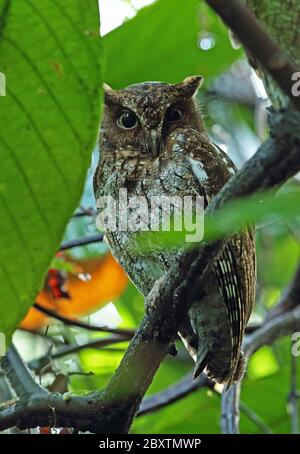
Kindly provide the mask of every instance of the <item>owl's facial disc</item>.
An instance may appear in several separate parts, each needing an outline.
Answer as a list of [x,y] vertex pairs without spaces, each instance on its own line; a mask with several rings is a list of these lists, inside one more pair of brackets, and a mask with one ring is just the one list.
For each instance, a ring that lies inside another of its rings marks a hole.
[[104,84],[105,104],[101,133],[102,140],[112,149],[117,150],[121,149],[126,150],[130,153],[136,152],[137,155],[141,153],[151,159],[155,159],[160,155],[164,154],[164,147],[171,133],[179,128],[183,129],[187,127],[202,130],[203,128],[200,117],[196,110],[196,105],[193,98],[202,82],[202,78],[198,76],[194,76],[184,79],[181,83],[171,84],[160,82],[146,82],[129,86],[120,90],[116,90]]

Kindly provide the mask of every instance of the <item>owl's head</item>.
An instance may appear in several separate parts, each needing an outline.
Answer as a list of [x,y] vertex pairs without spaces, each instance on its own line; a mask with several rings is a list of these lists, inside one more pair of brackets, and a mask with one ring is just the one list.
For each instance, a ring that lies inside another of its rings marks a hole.
[[156,159],[170,134],[177,129],[190,128],[203,131],[201,116],[199,115],[194,97],[203,80],[201,76],[192,76],[175,85],[161,82],[146,82],[129,86],[120,90],[115,90],[104,84],[104,111],[100,137],[102,153],[109,152],[128,151],[131,155],[144,153],[150,159]]

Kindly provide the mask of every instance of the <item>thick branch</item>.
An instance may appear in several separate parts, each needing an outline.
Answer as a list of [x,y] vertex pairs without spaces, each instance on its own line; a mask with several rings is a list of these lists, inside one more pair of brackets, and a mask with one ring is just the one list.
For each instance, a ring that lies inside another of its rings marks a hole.
[[1,366],[11,384],[11,385],[19,398],[26,398],[29,396],[34,394],[39,395],[46,395],[46,391],[39,385],[35,381],[33,376],[27,367],[22,360],[19,354],[12,344],[5,357],[1,360]]
[[205,0],[217,13],[239,38],[241,42],[260,63],[263,68],[272,76],[282,90],[298,109],[300,109],[300,97],[293,96],[292,91],[292,87],[295,82],[292,78],[293,74],[300,71],[300,68],[291,61],[286,53],[281,49],[277,45],[259,23],[252,12],[238,0]]

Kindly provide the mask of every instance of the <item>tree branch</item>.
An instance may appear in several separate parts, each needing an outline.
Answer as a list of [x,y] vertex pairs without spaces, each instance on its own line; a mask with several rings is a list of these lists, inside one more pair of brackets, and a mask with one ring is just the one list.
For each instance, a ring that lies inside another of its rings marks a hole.
[[267,434],[271,434],[273,433],[270,427],[261,419],[259,415],[243,402],[241,400],[239,405],[240,409],[240,413],[242,413],[246,416],[259,428],[261,432]]
[[292,309],[298,305],[300,305],[300,262],[291,283],[285,291],[282,296],[278,303],[273,307],[271,309],[268,313],[266,319],[268,320],[280,315],[288,310]]
[[252,12],[238,0],[205,0],[232,30],[237,36],[241,42],[269,73],[277,83],[282,90],[297,108],[300,109],[300,97],[293,96],[292,89],[294,82],[292,78],[293,74],[300,71],[299,67],[290,61],[286,53],[281,49],[276,44],[262,27]]
[[224,434],[239,434],[240,397],[241,385],[241,380],[235,384],[228,390],[222,393],[221,412],[221,429]]
[[131,339],[136,331],[130,330],[118,328],[110,328],[106,326],[101,326],[89,324],[79,320],[75,319],[71,319],[43,306],[38,303],[34,303],[33,307],[39,311],[47,315],[60,321],[66,325],[85,329],[91,331],[110,333],[119,335],[123,336],[127,339]]
[[243,344],[245,355],[247,358],[264,345],[268,345],[272,344],[275,340],[279,338],[287,335],[299,330],[300,326],[300,306],[298,306],[293,309],[281,315],[267,321],[259,328],[254,332],[246,337]]
[[12,387],[16,393],[18,397],[22,399],[34,394],[39,395],[46,395],[46,391],[39,385],[36,382],[33,376],[27,367],[22,360],[14,345],[11,345],[10,349],[8,350],[7,355],[3,358],[1,362],[1,366],[7,377]]
[[[300,329],[300,308],[299,306],[289,311],[266,322],[254,332],[246,337],[243,344],[246,363],[250,356],[262,346],[272,344],[277,339],[290,334]],[[240,395],[241,381],[239,381],[228,390],[223,393],[222,400],[222,409],[221,426],[223,433],[235,434],[239,433],[239,409]]]
[[49,353],[37,359],[32,360],[28,365],[29,368],[37,372],[44,368],[51,360],[55,360],[70,354],[76,353],[84,349],[90,349],[88,348],[98,349],[103,348],[107,346],[112,345],[123,342],[129,341],[132,336],[127,338],[120,336],[111,336],[111,337],[100,339],[94,339],[83,344],[64,345],[60,347],[53,353]]
[[201,388],[213,388],[214,384],[203,372],[197,380],[193,380],[193,374],[189,373],[182,379],[168,388],[147,398],[143,400],[136,416],[143,416],[148,413],[157,411],[164,407],[181,399],[185,397],[191,393]]
[[100,233],[101,234],[97,234],[86,237],[76,239],[67,241],[61,244],[59,251],[62,251],[77,247],[95,243],[103,241],[104,234]]
[[[55,416],[60,425],[74,427],[80,430],[87,430],[99,433],[126,433],[161,362],[168,352],[175,339],[182,319],[192,302],[195,294],[201,295],[201,290],[215,258],[224,243],[219,240],[209,244],[205,244],[185,253],[177,267],[169,271],[163,281],[155,305],[159,309],[150,316],[146,315],[131,342],[119,367],[103,392],[93,394],[88,397],[72,397],[66,402],[60,395],[32,396],[29,403],[20,402],[10,409],[8,417],[12,421],[12,411],[16,414],[16,423],[19,428],[32,427],[39,425],[50,425],[54,423],[52,406],[55,408]],[[271,123],[271,138],[266,141],[258,151],[224,187],[208,207],[207,213],[211,214],[219,207],[233,198],[251,194],[260,189],[281,185],[300,169],[300,132],[298,127],[300,122],[300,113],[291,110],[274,114],[274,119]],[[253,333],[245,346],[248,354],[265,343],[287,333],[299,326],[300,307],[271,321]],[[5,412],[0,413],[0,428],[6,428]],[[23,417],[19,421],[20,405],[24,409]]]
[[298,406],[298,402],[300,395],[299,391],[297,389],[297,358],[291,350],[291,379],[290,392],[288,398],[288,402],[289,410],[291,418],[291,428],[293,434],[299,434],[299,425]]

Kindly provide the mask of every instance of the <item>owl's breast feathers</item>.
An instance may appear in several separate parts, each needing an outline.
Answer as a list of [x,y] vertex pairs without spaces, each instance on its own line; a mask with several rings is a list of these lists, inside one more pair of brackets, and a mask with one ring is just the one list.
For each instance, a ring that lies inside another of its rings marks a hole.
[[[245,327],[250,315],[254,299],[256,270],[254,229],[250,227],[232,238],[215,261],[211,275],[204,289],[204,298],[193,303],[187,318],[180,330],[180,334],[189,351],[196,361],[195,370],[195,378],[205,369],[209,376],[218,382],[230,385],[238,379],[243,371],[243,362],[241,347]],[[148,200],[154,195],[187,195],[198,194],[203,196],[207,204],[218,192],[235,171],[235,165],[220,148],[210,142],[204,133],[191,129],[179,130],[168,137],[161,154],[156,160],[145,161],[143,157],[128,159],[110,166],[109,171],[101,174],[103,192],[116,194],[119,185],[125,185],[128,189],[128,195],[144,195]],[[152,253],[132,252],[136,237],[130,232],[117,232],[106,234],[113,252],[137,287],[146,297],[156,280],[167,272],[178,260],[178,251],[169,251],[163,248],[159,253],[156,246]]]

